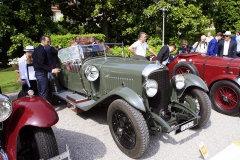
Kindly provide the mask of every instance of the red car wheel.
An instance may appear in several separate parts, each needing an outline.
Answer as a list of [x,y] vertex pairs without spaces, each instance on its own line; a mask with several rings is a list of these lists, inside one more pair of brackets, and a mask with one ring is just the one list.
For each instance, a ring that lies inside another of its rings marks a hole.
[[191,73],[192,74],[191,70],[189,68],[185,67],[179,67],[176,71],[175,73],[178,74]]
[[186,62],[181,62],[179,63],[173,67],[172,74],[173,76],[177,74],[191,73],[192,74],[199,76],[199,73],[196,67],[192,63]]
[[210,97],[214,106],[215,110],[221,113],[228,115],[235,115],[239,113],[240,103],[240,94],[239,87],[234,83],[226,80],[222,80],[215,83],[212,87],[210,93]]

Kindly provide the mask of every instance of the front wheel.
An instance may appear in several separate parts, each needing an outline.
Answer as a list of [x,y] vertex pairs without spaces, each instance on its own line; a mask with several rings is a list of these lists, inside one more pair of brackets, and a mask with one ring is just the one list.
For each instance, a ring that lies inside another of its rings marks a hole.
[[182,74],[187,73],[189,73],[199,76],[199,73],[195,65],[191,63],[187,62],[181,62],[177,64],[173,67],[172,71],[172,75]]
[[207,94],[201,90],[197,88],[192,88],[184,93],[182,97],[179,99],[184,103],[185,103],[196,113],[201,117],[198,121],[198,125],[192,128],[198,128],[205,125],[208,121],[210,117],[211,113],[211,103],[209,98]]
[[148,146],[149,142],[149,131],[145,120],[142,114],[122,99],[118,99],[118,100],[113,101],[110,105],[108,110],[107,119],[110,131],[113,138],[115,142],[121,151],[128,156],[132,158],[137,158],[141,156],[146,150]]
[[18,139],[17,152],[17,156],[19,160],[31,160],[48,159],[58,155],[59,154],[58,149],[57,143],[53,132],[51,127],[46,128],[28,127],[27,128],[23,128],[20,132]]

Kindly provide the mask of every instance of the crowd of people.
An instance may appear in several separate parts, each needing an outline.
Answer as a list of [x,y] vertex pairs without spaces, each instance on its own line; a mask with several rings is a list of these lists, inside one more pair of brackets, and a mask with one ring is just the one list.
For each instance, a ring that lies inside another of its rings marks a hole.
[[[182,40],[182,44],[178,49],[176,53],[177,55],[180,54],[188,54],[192,52],[197,52],[204,56],[215,56],[226,57],[235,58],[240,55],[240,31],[236,31],[236,33],[232,38],[231,35],[231,31],[227,31],[223,34],[222,32],[218,32],[215,37],[212,37],[210,32],[208,32],[207,36],[203,34],[200,38],[200,40],[196,42],[192,45],[188,44],[188,40]],[[134,54],[133,58],[140,59],[146,59],[146,50],[147,50],[152,53],[161,64],[167,65],[171,63],[176,55],[171,55],[170,53],[175,51],[177,45],[173,44],[172,44],[168,46],[163,46],[157,55],[148,45],[146,42],[147,36],[147,34],[143,32],[140,32],[139,36],[137,41],[132,44],[129,48],[129,51]],[[224,40],[223,38],[224,35]]]
[[[35,95],[39,95],[47,100],[48,96],[48,81],[50,73],[56,73],[60,72],[60,68],[56,68],[59,61],[57,56],[58,52],[61,48],[61,46],[55,47],[51,46],[51,38],[48,36],[42,36],[40,39],[40,43],[38,47],[28,46],[24,49],[25,53],[19,60],[19,70],[22,86],[22,92],[20,92],[24,97],[25,92],[30,89],[34,90]],[[232,38],[230,30],[224,33],[218,32],[215,37],[212,37],[210,33],[201,36],[199,41],[195,42],[193,45],[189,45],[187,40],[183,40],[181,45],[178,49],[176,54],[187,54],[193,52],[198,52],[203,55],[214,56],[229,57],[234,58],[240,55],[240,41],[239,30]],[[173,61],[174,57],[170,53],[176,51],[176,45],[172,44],[164,46],[161,49],[157,54],[150,48],[146,42],[147,36],[146,32],[140,32],[139,36],[137,41],[132,44],[129,48],[130,52],[133,54],[135,59],[146,59],[146,52],[147,50],[152,53],[161,64],[168,65]],[[87,39],[86,37],[82,36],[76,36],[74,40],[69,42],[69,46],[79,45],[83,45],[98,44],[98,40],[94,36]],[[92,46],[92,50],[94,49]]]
[[[56,73],[60,72],[60,68],[56,68],[57,63],[59,63],[59,61],[57,55],[58,51],[55,47],[51,46],[51,40],[49,36],[42,36],[40,39],[40,43],[38,47],[34,48],[34,46],[28,46],[24,49],[25,53],[20,59],[19,62],[19,71],[21,80],[22,88],[21,92],[18,96],[20,97],[25,96],[27,91],[31,88],[33,90],[35,95],[38,95],[46,99],[48,99],[48,82],[49,74],[52,73]],[[61,49],[60,45],[58,49]]]
[[84,45],[97,44],[99,43],[99,39],[98,41],[95,36],[90,36],[92,37],[87,38],[84,36],[76,36],[74,40],[70,41],[68,45],[69,47],[71,46],[80,45]]
[[[60,72],[60,68],[56,68],[58,63],[59,63],[58,55],[58,51],[62,49],[61,46],[51,46],[51,38],[48,36],[42,36],[40,39],[40,43],[38,47],[34,48],[34,46],[26,46],[24,50],[24,55],[20,58],[19,63],[19,72],[21,80],[22,88],[22,89],[18,96],[21,97],[26,95],[29,89],[33,90],[35,95],[38,95],[48,100],[48,92],[49,88],[48,81],[51,76],[51,73],[56,73]],[[91,52],[97,52],[99,48],[98,49],[98,45],[93,45],[99,43],[99,41],[93,36],[87,39],[83,36],[76,36],[74,40],[69,42],[69,46],[84,45],[92,45],[91,50]]]

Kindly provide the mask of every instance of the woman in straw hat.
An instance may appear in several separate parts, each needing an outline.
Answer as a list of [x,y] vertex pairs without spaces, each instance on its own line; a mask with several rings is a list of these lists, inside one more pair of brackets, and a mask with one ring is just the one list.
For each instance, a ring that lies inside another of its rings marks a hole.
[[34,91],[34,95],[37,95],[38,93],[37,85],[36,81],[35,74],[33,67],[32,53],[34,52],[34,47],[32,46],[26,46],[24,50],[25,52],[25,54],[20,58],[19,63],[19,71],[21,80],[22,88],[22,89],[19,94],[18,97],[22,97],[26,95],[27,91],[31,89],[32,90]]

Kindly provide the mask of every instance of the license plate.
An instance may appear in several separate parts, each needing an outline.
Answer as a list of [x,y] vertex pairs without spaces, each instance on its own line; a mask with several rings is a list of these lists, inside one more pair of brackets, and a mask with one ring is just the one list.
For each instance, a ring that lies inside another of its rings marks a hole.
[[184,131],[197,125],[198,124],[198,120],[199,119],[195,118],[193,119],[192,119],[186,122],[180,124],[176,126],[175,127],[175,134],[177,134]]

